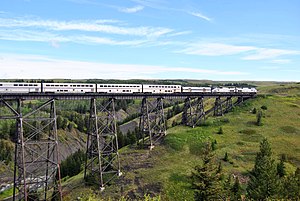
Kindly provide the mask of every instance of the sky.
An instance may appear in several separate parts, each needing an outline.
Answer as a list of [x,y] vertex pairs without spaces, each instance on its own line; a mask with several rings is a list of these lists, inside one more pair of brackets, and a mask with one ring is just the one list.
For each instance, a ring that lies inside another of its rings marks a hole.
[[300,0],[294,0],[0,0],[0,79],[51,79],[55,78],[80,79],[199,79],[236,81],[243,80],[266,81],[300,81]]

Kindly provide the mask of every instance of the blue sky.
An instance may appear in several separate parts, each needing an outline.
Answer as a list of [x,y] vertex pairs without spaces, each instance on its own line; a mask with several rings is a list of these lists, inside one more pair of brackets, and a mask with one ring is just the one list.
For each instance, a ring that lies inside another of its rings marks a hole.
[[251,80],[300,81],[300,0],[165,0],[0,0],[0,78],[60,78],[83,79],[88,78],[111,79],[200,79],[223,80]]

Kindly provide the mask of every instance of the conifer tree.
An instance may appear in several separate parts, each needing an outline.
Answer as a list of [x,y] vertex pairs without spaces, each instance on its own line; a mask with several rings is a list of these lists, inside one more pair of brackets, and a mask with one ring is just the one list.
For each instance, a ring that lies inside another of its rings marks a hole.
[[241,200],[242,190],[239,180],[238,176],[237,178],[236,176],[235,181],[231,189],[231,195],[230,199],[231,198],[230,200]]
[[263,125],[262,122],[262,112],[260,109],[257,113],[257,118],[256,125],[258,126],[262,126]]
[[220,127],[217,133],[218,134],[223,134],[223,130],[222,127]]
[[279,163],[277,165],[277,173],[280,178],[286,175],[285,166],[283,158],[281,158]]
[[223,187],[224,190],[226,195],[226,198],[229,198],[231,194],[232,180],[232,176],[230,173],[227,178],[224,180]]
[[283,196],[282,198],[290,200],[300,200],[300,175],[297,176],[297,169],[295,173],[296,174],[291,174],[286,177],[282,178],[283,182]]
[[265,200],[271,198],[275,198],[278,193],[279,189],[279,179],[277,175],[277,170],[275,162],[272,158],[272,153],[270,145],[266,137],[260,144],[260,151],[257,153],[253,170],[250,173],[250,179],[247,189],[248,197],[255,200]]
[[227,162],[229,161],[229,157],[227,152],[226,152],[223,159],[226,163]]
[[221,176],[217,173],[217,167],[214,161],[214,155],[211,149],[211,148],[210,144],[206,144],[206,147],[204,151],[204,155],[202,161],[203,162],[201,165],[197,165],[192,173],[192,187],[195,191],[194,190],[195,200],[198,201],[211,200],[215,200],[220,198],[222,194],[222,190],[219,177]]

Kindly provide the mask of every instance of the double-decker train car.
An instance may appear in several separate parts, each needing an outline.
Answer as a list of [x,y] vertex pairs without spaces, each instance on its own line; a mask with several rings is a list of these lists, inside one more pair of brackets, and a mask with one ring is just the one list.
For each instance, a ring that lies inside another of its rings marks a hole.
[[181,85],[155,85],[147,84],[143,84],[143,93],[152,93],[156,94],[161,93],[180,93],[182,89],[181,90]]
[[97,84],[97,92],[100,93],[142,93],[142,84]]
[[213,88],[212,91],[212,92],[217,93],[232,93],[236,92],[236,88],[234,87],[215,87],[217,88]]
[[207,93],[211,92],[211,87],[182,87],[182,92],[196,93],[200,92],[198,93]]
[[257,93],[257,90],[254,88],[236,88],[236,91],[235,92],[250,93]]
[[95,84],[91,84],[75,83],[42,83],[42,92],[49,93],[91,93],[96,92]]
[[0,82],[0,93],[36,93],[41,92],[41,83],[16,83],[4,82]]

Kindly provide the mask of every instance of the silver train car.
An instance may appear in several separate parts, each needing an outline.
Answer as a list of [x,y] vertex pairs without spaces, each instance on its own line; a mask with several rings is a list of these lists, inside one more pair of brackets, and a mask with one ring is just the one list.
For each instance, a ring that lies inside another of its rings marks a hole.
[[256,94],[257,92],[256,88],[238,87],[213,87],[215,88],[207,87],[189,87],[178,85],[168,85],[146,84],[102,84],[80,83],[26,83],[0,82],[0,93],[114,93],[119,94],[125,93],[129,94],[136,93],[164,94],[177,93],[245,93]]
[[0,93],[36,93],[41,92],[42,84],[40,83],[18,83],[4,82],[0,82]]

